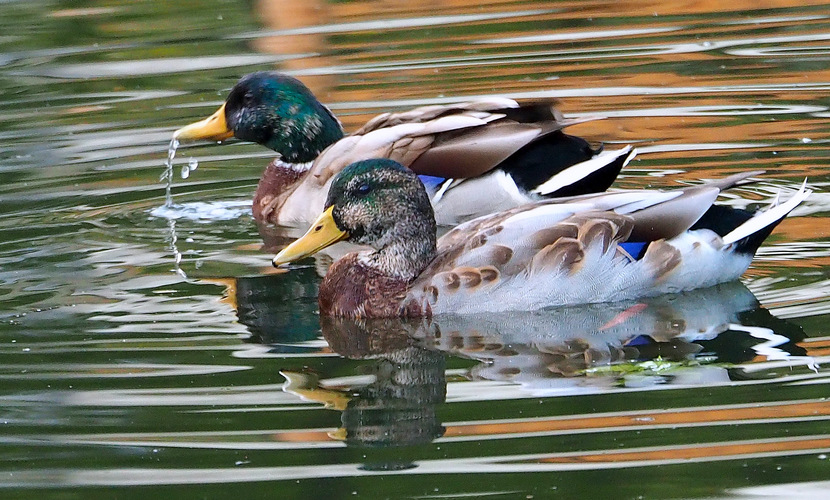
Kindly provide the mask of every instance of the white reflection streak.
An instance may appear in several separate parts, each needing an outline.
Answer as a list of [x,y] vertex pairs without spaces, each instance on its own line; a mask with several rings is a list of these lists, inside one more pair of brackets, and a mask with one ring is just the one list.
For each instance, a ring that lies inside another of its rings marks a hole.
[[0,365],[0,370],[9,371],[13,369],[19,373],[0,373],[0,380],[18,379],[33,380],[51,380],[58,376],[61,380],[76,379],[137,378],[206,375],[225,373],[251,369],[247,366],[229,365],[207,365],[185,364],[176,365],[166,364],[146,364],[132,363],[128,365],[112,364],[39,364],[34,367],[27,365]]
[[560,33],[541,35],[491,39],[469,42],[476,44],[492,43],[497,44],[526,43],[551,42],[554,41],[568,41],[601,38],[619,38],[617,37],[651,34],[670,32],[685,29],[685,27],[674,26],[676,27],[649,28],[620,30],[590,31],[566,33]]
[[[170,388],[143,390],[136,389],[77,391],[56,394],[63,406],[112,407],[178,406],[192,410],[209,407],[227,407],[245,405],[249,406],[266,405],[291,405],[296,406],[302,404],[295,396],[288,395],[282,392],[282,384],[268,384],[256,386],[209,387],[192,389],[178,388]],[[250,366],[222,366],[230,371],[251,370]],[[14,403],[14,398],[0,398],[3,403],[8,405]],[[212,367],[213,371],[218,371],[216,367]]]
[[188,71],[199,71],[247,66],[274,64],[280,62],[309,56],[308,54],[274,55],[248,54],[216,55],[197,57],[178,57],[147,59],[135,59],[112,62],[88,62],[81,64],[65,64],[49,66],[36,66],[19,70],[20,74],[73,79],[105,78],[120,77],[134,77],[144,75],[178,74]]
[[[772,146],[772,143],[767,143],[759,142],[757,143],[717,143],[671,144],[647,146],[638,146],[637,150],[639,154],[646,154],[668,152],[707,151],[716,151],[734,149],[747,149],[762,148]],[[651,173],[651,175],[656,174],[659,176],[672,175],[684,172],[680,170],[672,172],[668,172],[664,169],[660,171]],[[629,173],[634,169],[628,169]]]
[[754,25],[789,22],[818,20],[827,19],[829,16],[821,15],[806,15],[804,16],[787,16],[763,18],[750,18],[724,22],[723,25]]
[[[53,486],[123,486],[134,485],[246,483],[251,482],[347,477],[414,474],[421,475],[520,473],[613,469],[680,464],[720,462],[726,460],[742,460],[816,454],[828,451],[825,447],[818,446],[810,448],[710,456],[631,460],[615,460],[616,450],[515,455],[458,459],[421,460],[416,468],[402,471],[367,471],[361,469],[361,464],[328,464],[280,467],[243,467],[200,469],[120,468],[96,470],[61,469],[3,471],[0,475],[0,487],[40,486],[46,484]],[[697,450],[703,447],[728,445],[734,447],[788,443],[830,439],[830,435],[816,435],[790,438],[702,443],[687,445],[629,448],[622,451],[627,455],[639,453],[649,454],[656,451],[663,455],[670,451]],[[587,455],[605,454],[607,461],[578,463],[572,460]],[[539,463],[539,460],[563,459],[563,463]]]
[[510,12],[499,12],[488,14],[455,15],[439,16],[417,17],[402,19],[395,19],[391,18],[366,21],[320,25],[280,30],[262,31],[231,36],[228,38],[257,38],[292,35],[324,34],[331,33],[342,33],[360,31],[386,31],[390,29],[415,28],[453,24],[471,23],[472,22],[535,16],[555,12],[547,9]]
[[[764,305],[777,317],[784,319],[817,316],[830,313],[830,278],[802,285],[777,288],[784,280],[782,279],[760,278],[748,282],[747,286]],[[789,245],[791,251],[781,256],[791,260],[800,257],[804,247],[800,246],[797,250],[792,250],[793,243],[781,246],[786,253]],[[771,248],[767,246],[767,250],[761,252],[762,257]],[[820,254],[816,257],[823,257],[827,254]],[[779,245],[775,245],[772,249],[777,249]]]
[[[790,114],[805,114],[827,111],[826,106],[806,105],[768,105],[758,104],[745,106],[737,105],[684,106],[655,108],[648,108],[612,111],[601,115],[605,117],[652,117],[697,116],[730,116]],[[588,118],[596,113],[585,114]],[[579,116],[579,114],[573,114],[568,116]]]

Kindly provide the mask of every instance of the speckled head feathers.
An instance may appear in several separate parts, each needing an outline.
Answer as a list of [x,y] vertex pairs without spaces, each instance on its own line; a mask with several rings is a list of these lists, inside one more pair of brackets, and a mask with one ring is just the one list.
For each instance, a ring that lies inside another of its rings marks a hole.
[[403,239],[408,237],[427,238],[434,243],[436,230],[433,211],[423,184],[411,170],[392,160],[384,159],[372,159],[354,163],[348,166],[334,178],[326,202],[326,207],[334,206],[332,215],[339,228],[348,232],[351,241],[379,248],[389,245],[393,238]]

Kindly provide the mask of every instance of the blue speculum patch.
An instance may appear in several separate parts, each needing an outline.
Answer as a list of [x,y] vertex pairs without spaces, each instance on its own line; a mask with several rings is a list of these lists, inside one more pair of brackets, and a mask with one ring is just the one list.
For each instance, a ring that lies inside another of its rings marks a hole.
[[441,184],[446,181],[446,178],[426,175],[419,175],[418,177],[425,186],[429,194],[435,193]]
[[648,242],[625,242],[618,245],[633,258],[636,260],[638,260],[642,258],[645,252]]

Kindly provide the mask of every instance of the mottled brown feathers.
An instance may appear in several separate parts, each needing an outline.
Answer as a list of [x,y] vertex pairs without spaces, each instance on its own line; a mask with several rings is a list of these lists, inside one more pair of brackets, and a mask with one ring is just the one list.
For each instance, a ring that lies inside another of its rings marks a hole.
[[[510,210],[502,216],[473,221],[448,233],[440,241],[437,255],[410,287],[409,301],[431,307],[444,296],[451,298],[459,294],[469,294],[469,300],[475,300],[475,293],[509,281],[519,275],[541,273],[560,273],[573,274],[580,270],[587,251],[614,252],[617,243],[626,239],[630,233],[633,225],[629,217],[607,212],[590,212],[571,216],[551,226],[536,231],[518,241],[512,241],[502,235],[506,219],[518,213],[518,210]],[[674,261],[668,258],[663,267],[671,266]],[[667,255],[667,250],[661,250],[660,255]]]
[[561,238],[569,238],[574,239],[578,237],[579,228],[576,224],[564,223],[560,223],[554,226],[542,229],[537,231],[531,235],[532,241],[532,245],[537,248],[544,248],[556,242]]
[[357,253],[351,253],[334,263],[320,285],[318,297],[321,315],[355,318],[414,316],[429,316],[425,311],[411,309],[402,309],[402,302],[407,292],[408,284],[405,280],[385,275],[373,268],[360,263]]
[[579,263],[584,259],[584,249],[582,243],[576,239],[563,237],[557,240],[553,243],[545,247],[534,255],[528,267],[532,271],[550,271],[562,269],[570,273],[575,272],[579,267]]
[[652,270],[655,281],[659,281],[664,279],[681,263],[682,257],[679,250],[664,240],[661,240],[650,243],[643,258],[644,262],[647,262]]

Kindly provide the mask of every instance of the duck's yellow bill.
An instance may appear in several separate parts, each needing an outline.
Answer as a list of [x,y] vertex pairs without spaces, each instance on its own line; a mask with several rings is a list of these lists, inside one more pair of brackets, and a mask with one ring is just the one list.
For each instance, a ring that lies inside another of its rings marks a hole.
[[348,233],[339,229],[336,224],[332,216],[333,206],[331,206],[322,213],[315,221],[307,233],[297,240],[292,243],[277,254],[273,260],[273,265],[276,266],[292,262],[313,254],[331,245],[348,237]]
[[174,139],[187,140],[214,140],[219,141],[228,139],[234,136],[233,131],[228,128],[225,117],[225,104],[222,104],[218,110],[206,119],[190,124],[175,131],[173,135]]

